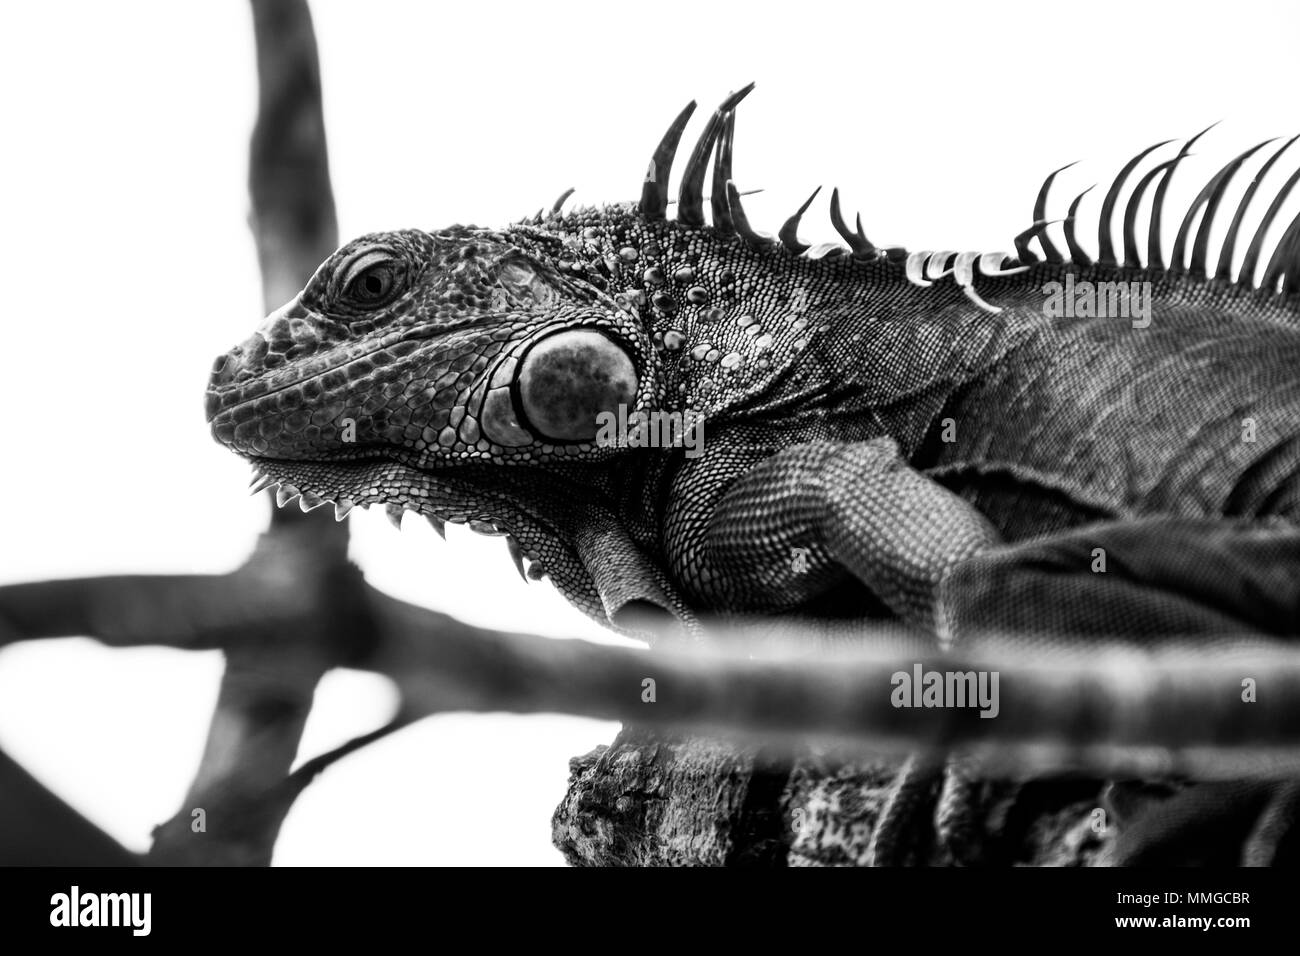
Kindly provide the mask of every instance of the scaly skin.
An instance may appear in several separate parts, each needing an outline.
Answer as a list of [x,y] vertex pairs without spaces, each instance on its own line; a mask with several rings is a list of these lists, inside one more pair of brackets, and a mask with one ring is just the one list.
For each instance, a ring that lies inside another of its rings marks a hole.
[[[1043,261],[1018,238],[1019,259],[878,251],[832,213],[851,248],[803,252],[790,223],[777,244],[750,230],[730,175],[732,112],[746,89],[719,108],[688,163],[676,220],[664,218],[664,184],[688,108],[654,157],[641,203],[557,213],[497,230],[470,227],[372,234],[347,244],[324,263],[306,288],[214,367],[206,401],[213,434],[306,508],[333,500],[339,512],[375,502],[513,537],[514,545],[575,604],[605,624],[636,631],[639,613],[662,608],[693,629],[697,615],[793,612],[819,617],[868,617],[888,611],[946,637],[939,587],[951,569],[988,548],[1094,522],[1138,517],[1300,516],[1300,230],[1292,223],[1258,291],[1251,276],[1206,278],[1205,244],[1180,238],[1174,262],[1193,250],[1191,270],[1132,265],[1082,256],[1066,262],[1036,224]],[[603,448],[596,440],[597,414],[629,409],[703,415],[704,454],[691,459],[679,448]],[[1053,318],[1046,315],[1044,284],[1076,280],[1151,282],[1150,325],[1113,318]],[[704,224],[702,179],[715,150],[711,225]],[[807,548],[807,567],[793,568],[790,548]],[[1255,441],[1241,440],[1247,417],[1255,421]]]
[[[712,611],[805,609],[832,591],[837,603],[871,600],[836,587],[850,576],[803,528],[769,544],[777,564],[716,558],[730,536],[753,531],[709,522],[734,479],[781,450],[816,440],[847,444],[892,437],[907,463],[967,497],[1008,537],[1017,539],[1087,521],[1143,514],[1291,513],[1300,358],[1296,296],[1268,296],[1247,286],[1158,271],[1044,263],[1016,276],[978,279],[979,296],[1003,308],[997,315],[973,303],[950,277],[924,289],[908,281],[899,257],[840,255],[812,259],[774,243],[757,248],[722,229],[645,218],[635,206],[583,210],[501,230],[462,228],[366,235],[336,252],[301,293],[216,366],[207,398],[214,435],[313,506],[320,498],[350,504],[385,501],[445,520],[487,522],[510,532],[571,600],[603,621],[607,610],[579,541],[588,522],[616,529],[620,550],[653,569],[675,606]],[[1044,315],[1042,286],[1070,274],[1083,279],[1135,278],[1154,282],[1150,328],[1114,319],[1053,319]],[[600,448],[593,442],[595,413],[622,403],[641,409],[703,414],[704,455],[688,460],[680,449]],[[396,273],[393,300],[374,307],[350,299],[340,286],[358,264]],[[539,340],[579,328],[577,367],[529,351]],[[811,546],[809,572],[784,574],[791,546]],[[1241,442],[1241,419],[1257,418],[1258,441]],[[521,389],[524,369],[544,363],[549,371]],[[956,421],[956,441],[939,440],[946,418]],[[355,442],[341,441],[344,419],[355,420]]]

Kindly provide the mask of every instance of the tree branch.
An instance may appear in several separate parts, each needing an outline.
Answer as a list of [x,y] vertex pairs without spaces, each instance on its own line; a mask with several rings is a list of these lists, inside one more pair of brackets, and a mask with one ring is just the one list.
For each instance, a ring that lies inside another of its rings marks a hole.
[[[1223,777],[1262,771],[1266,759],[1278,776],[1293,770],[1300,755],[1300,652],[1289,648],[1217,660],[1208,651],[1194,662],[1178,650],[1135,655],[1131,647],[1095,648],[1086,660],[1072,661],[1015,648],[977,658],[889,656],[871,652],[872,634],[860,634],[862,650],[820,659],[792,656],[816,643],[797,621],[788,622],[788,657],[767,660],[722,648],[752,646],[743,635],[711,627],[719,642],[708,654],[641,650],[488,630],[397,600],[364,583],[354,569],[315,560],[305,550],[288,550],[283,535],[267,536],[244,570],[204,582],[186,578],[185,601],[170,601],[168,638],[188,626],[182,608],[203,608],[206,628],[188,647],[222,646],[233,655],[256,651],[277,669],[314,654],[310,672],[341,664],[378,671],[394,681],[410,716],[459,711],[558,712],[669,727],[791,738],[841,739],[850,749],[899,752],[918,747],[974,746],[988,761],[1009,768],[1085,767],[1107,773],[1156,774],[1176,772]],[[894,673],[912,674],[918,662],[924,671],[998,671],[999,716],[983,720],[972,710],[897,708],[891,704]],[[34,584],[0,588],[0,617],[13,621],[12,606],[27,606]],[[112,589],[102,582],[60,582],[67,607],[82,592],[101,595]],[[122,621],[112,618],[108,643],[150,643],[146,626],[140,641],[128,641]],[[1241,701],[1241,679],[1254,678],[1261,687],[1257,703]],[[642,701],[644,679],[655,679],[655,703]],[[44,621],[38,632],[49,636],[55,629]],[[79,625],[68,632],[101,635]]]
[[136,866],[140,860],[46,788],[11,758],[0,750],[0,866]]
[[[354,618],[325,616],[339,603],[329,598],[335,585],[355,596],[360,578],[346,563],[347,529],[320,514],[310,517],[273,508],[271,528],[248,563],[236,575],[264,613],[275,599],[267,588],[285,597],[298,614],[272,615],[244,630],[240,645],[227,651],[227,665],[199,773],[180,812],[157,830],[150,862],[269,865],[282,821],[293,800],[283,791],[320,676],[348,654]],[[253,206],[250,219],[261,267],[264,303],[268,312],[295,295],[339,242],[328,168],[317,48],[306,0],[252,0],[259,81],[258,115],[250,146],[249,188]],[[189,817],[201,808],[213,829],[196,833]]]

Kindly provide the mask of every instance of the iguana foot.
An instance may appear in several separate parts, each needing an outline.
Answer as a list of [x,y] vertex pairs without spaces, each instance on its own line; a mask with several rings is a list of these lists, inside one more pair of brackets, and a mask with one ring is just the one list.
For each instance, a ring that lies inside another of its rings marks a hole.
[[1214,865],[1268,866],[1300,863],[1300,781],[1248,781],[1198,783],[1159,803],[1151,804],[1127,826],[1121,821],[1121,832],[1114,846],[1094,863],[1099,866]]
[[898,773],[891,791],[879,815],[867,852],[867,866],[888,867],[905,865],[915,848],[916,834],[929,825],[929,818],[934,807],[939,782],[943,774],[943,764],[926,755],[914,754],[907,758]]
[[981,800],[978,781],[970,772],[965,762],[958,758],[938,760],[931,756],[913,754],[903,765],[876,823],[867,858],[870,866],[904,866],[917,856],[918,834],[932,830],[936,844],[933,849],[939,858],[949,860],[956,865],[968,865],[976,862],[981,842]]

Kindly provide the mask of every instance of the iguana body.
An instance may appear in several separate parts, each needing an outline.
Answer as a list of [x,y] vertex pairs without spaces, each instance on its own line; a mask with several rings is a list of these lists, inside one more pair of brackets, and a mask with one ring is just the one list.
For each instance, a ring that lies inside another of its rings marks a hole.
[[[1252,281],[1274,202],[1236,282],[1229,268],[1242,214],[1234,218],[1224,266],[1207,270],[1208,229],[1235,164],[1214,180],[1196,203],[1210,205],[1199,232],[1183,224],[1170,270],[1159,262],[1159,207],[1167,181],[1149,173],[1133,196],[1157,185],[1149,262],[1141,267],[1129,218],[1122,266],[1110,240],[1112,197],[1103,211],[1100,261],[1091,264],[1077,244],[1071,207],[1068,262],[1045,237],[1045,184],[1032,228],[1016,240],[1020,258],[879,250],[843,223],[836,195],[831,214],[850,248],[809,251],[797,241],[797,214],[774,242],[750,229],[730,174],[733,109],[746,89],[719,108],[686,165],[675,221],[666,219],[667,175],[690,109],[678,117],[654,157],[640,204],[553,214],[499,230],[465,227],[368,235],[338,250],[297,297],[214,367],[207,404],[214,434],[307,508],[332,500],[340,513],[372,501],[512,536],[512,546],[547,572],[566,597],[601,621],[636,629],[640,611],[665,608],[693,629],[698,614],[791,612],[838,619],[894,613],[945,637],[940,584],[960,563],[995,546],[1095,522],[1143,517],[1300,515],[1300,226],[1290,224],[1257,290]],[[598,415],[632,409],[702,414],[705,453],[692,459],[679,448],[611,448],[596,442]],[[1071,281],[1150,282],[1150,321],[1048,315],[1046,286]],[[713,158],[712,225],[704,224],[704,179]],[[1043,260],[1028,251],[1032,235],[1043,247]]]

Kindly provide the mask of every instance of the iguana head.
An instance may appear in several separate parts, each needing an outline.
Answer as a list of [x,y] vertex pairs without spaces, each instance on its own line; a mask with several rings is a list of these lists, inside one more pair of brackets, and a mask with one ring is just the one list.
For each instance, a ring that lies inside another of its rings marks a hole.
[[521,245],[505,233],[456,226],[436,233],[413,230],[366,235],[347,244],[328,259],[295,299],[271,315],[251,338],[217,362],[210,393],[213,433],[240,453],[271,459],[351,461],[383,455],[423,470],[477,463],[512,465],[600,458],[609,451],[594,446],[597,413],[621,405],[649,405],[653,400],[653,357],[648,334],[632,310],[622,307],[585,278],[566,273],[552,253]]
[[[304,510],[332,501],[340,517],[357,504],[386,503],[392,516],[413,509],[435,522],[468,523],[481,532],[510,534],[517,564],[526,556],[571,599],[599,618],[612,618],[626,600],[617,581],[602,582],[614,566],[646,561],[651,590],[673,590],[660,565],[631,543],[611,497],[609,463],[630,451],[612,444],[601,428],[661,409],[707,414],[728,404],[724,378],[738,383],[774,370],[772,358],[806,347],[806,321],[782,331],[742,326],[684,354],[686,322],[718,322],[724,307],[752,291],[746,271],[727,265],[757,254],[753,246],[767,240],[748,230],[730,174],[731,112],[749,88],[729,98],[711,118],[684,172],[676,221],[666,220],[668,172],[694,103],[675,120],[653,157],[640,203],[563,213],[559,209],[498,231],[460,225],[434,232],[408,230],[367,235],[346,244],[323,263],[299,295],[268,317],[251,337],[215,362],[207,394],[207,413],[215,438],[252,462],[282,504],[297,496]],[[704,224],[703,183],[712,160],[714,225]]]

